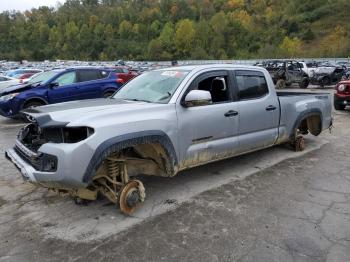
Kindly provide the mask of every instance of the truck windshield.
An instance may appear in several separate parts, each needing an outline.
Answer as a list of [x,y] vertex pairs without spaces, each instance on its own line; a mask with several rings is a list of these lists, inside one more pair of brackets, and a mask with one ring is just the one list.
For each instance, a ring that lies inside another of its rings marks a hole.
[[41,83],[46,83],[48,81],[58,73],[55,71],[48,71],[46,72],[40,73],[33,76],[28,82],[28,84]]
[[119,99],[137,101],[141,101],[153,103],[168,103],[177,88],[189,72],[190,71],[178,70],[167,70],[165,71],[153,71],[147,72],[137,77],[129,82],[118,91],[113,97],[115,99]]

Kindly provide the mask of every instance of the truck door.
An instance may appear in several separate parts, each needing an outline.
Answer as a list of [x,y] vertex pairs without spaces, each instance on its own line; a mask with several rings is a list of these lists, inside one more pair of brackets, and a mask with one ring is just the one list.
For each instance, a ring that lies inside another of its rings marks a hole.
[[77,80],[76,73],[75,71],[71,71],[63,73],[59,76],[54,80],[53,80],[51,84],[56,84],[49,87],[48,91],[48,95],[49,103],[57,103],[70,101],[75,100],[77,100],[78,94],[79,96],[78,91],[76,88],[77,83],[76,85]]
[[179,130],[181,130],[181,135],[179,135],[179,141],[180,157],[183,161],[183,166],[188,167],[234,155],[238,147],[238,124],[239,114],[237,104],[232,98],[232,80],[229,76],[228,71],[214,71],[205,73],[196,77],[184,94],[181,99],[184,100],[187,93],[192,90],[201,90],[210,91],[212,98],[212,104],[194,106],[190,107],[185,107],[179,104],[177,106],[178,120]]
[[279,103],[275,90],[269,90],[265,76],[263,72],[250,70],[240,70],[235,72],[235,76],[239,100],[237,103],[239,112],[240,111],[238,132],[239,138],[239,149],[241,153],[250,151],[270,146],[274,144],[278,136],[279,116]]

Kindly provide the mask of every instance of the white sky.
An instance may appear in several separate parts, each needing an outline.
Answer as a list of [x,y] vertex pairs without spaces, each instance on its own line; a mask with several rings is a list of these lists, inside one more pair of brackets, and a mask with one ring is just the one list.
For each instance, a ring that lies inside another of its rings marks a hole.
[[0,13],[1,11],[10,10],[18,10],[22,11],[29,10],[32,8],[36,8],[40,6],[46,6],[55,7],[58,1],[62,3],[66,0],[0,0]]

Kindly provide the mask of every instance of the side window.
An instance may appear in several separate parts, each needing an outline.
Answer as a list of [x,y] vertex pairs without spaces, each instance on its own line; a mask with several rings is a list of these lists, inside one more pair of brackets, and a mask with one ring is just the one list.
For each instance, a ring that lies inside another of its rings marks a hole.
[[122,69],[123,73],[128,74],[129,72],[129,70],[125,68]]
[[98,70],[80,70],[82,71],[78,71],[79,77],[79,82],[83,82],[96,80],[101,78],[100,75],[100,71]]
[[8,79],[4,77],[0,77],[0,81],[7,81]]
[[219,74],[215,75],[213,74],[209,74],[211,75],[206,77],[204,76],[199,76],[198,82],[195,79],[194,86],[191,87],[191,90],[202,90],[207,91],[211,93],[212,101],[214,103],[218,103],[229,102],[231,101],[230,96],[230,87],[228,83],[228,75],[226,74]]
[[123,73],[123,70],[120,68],[116,68],[115,71],[117,73]]
[[237,71],[236,74],[236,79],[238,87],[240,100],[256,99],[264,96],[269,93],[267,83],[263,73],[251,71]]
[[76,83],[76,73],[74,72],[69,72],[60,76],[53,81],[59,85],[57,86],[63,86],[72,84]]

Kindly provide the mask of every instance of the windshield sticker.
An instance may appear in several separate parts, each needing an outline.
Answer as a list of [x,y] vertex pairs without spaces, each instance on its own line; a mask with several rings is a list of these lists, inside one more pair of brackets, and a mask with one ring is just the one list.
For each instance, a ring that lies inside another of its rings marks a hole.
[[160,75],[164,76],[175,77],[181,77],[187,74],[187,72],[175,71],[165,71]]

